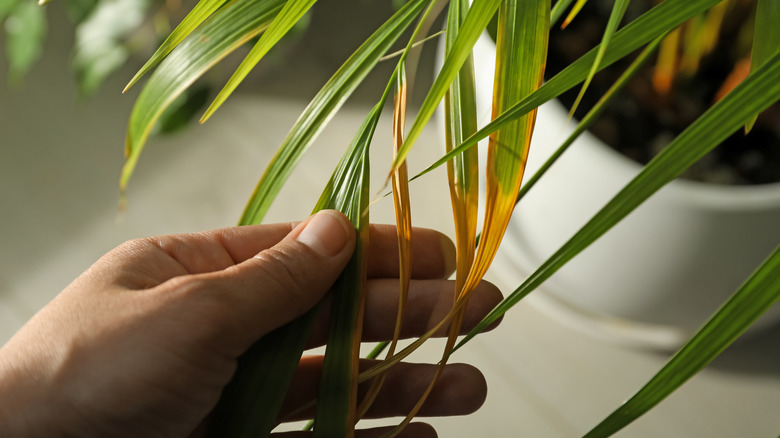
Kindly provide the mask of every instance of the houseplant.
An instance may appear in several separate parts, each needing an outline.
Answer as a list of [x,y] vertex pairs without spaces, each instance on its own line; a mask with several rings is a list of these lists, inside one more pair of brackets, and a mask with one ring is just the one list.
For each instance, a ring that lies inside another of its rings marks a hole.
[[[678,179],[670,184],[547,282],[536,302],[542,309],[569,324],[604,337],[633,345],[669,349],[678,348],[740,283],[780,239],[780,231],[775,225],[780,219],[780,183],[732,186]],[[616,151],[590,132],[584,132],[523,201],[511,220],[504,249],[519,271],[528,272],[545,260],[591,216],[641,170],[641,165]],[[535,172],[555,152],[558,146],[576,127],[568,119],[566,107],[552,100],[541,108],[528,168]],[[475,47],[478,113],[486,118],[491,99],[495,43],[485,33]],[[629,85],[640,94],[651,88],[649,78],[657,60],[648,60]],[[752,332],[776,322],[780,316],[777,306],[760,320]],[[610,116],[622,118],[629,133],[637,124],[617,109]],[[609,83],[623,71],[613,69],[610,78],[604,80],[597,97],[607,91]],[[632,107],[630,90],[624,90],[625,96],[620,108]],[[659,96],[644,106],[660,106],[670,99]],[[749,144],[755,135],[745,137],[730,140]],[[615,274],[604,277],[603,272],[611,268],[619,268]],[[576,89],[568,92],[568,105],[573,102]],[[581,29],[566,40],[583,38]],[[710,78],[702,72],[694,80],[702,81]],[[732,40],[739,29],[722,39]],[[592,31],[593,23],[579,26]],[[664,136],[659,129],[649,136]],[[734,2],[724,2],[718,6],[734,6]],[[592,47],[582,41],[577,41],[579,46]],[[717,50],[731,53],[728,46]],[[714,79],[712,89],[721,84]],[[597,44],[599,35],[590,38]],[[553,64],[567,64],[558,59]]]
[[[521,173],[511,163],[521,161],[528,143],[533,116],[517,119],[535,106],[585,78],[595,56],[587,57],[539,89],[545,49],[548,2],[525,2],[523,8],[511,9],[515,2],[477,1],[466,15],[464,3],[452,2],[449,14],[450,48],[442,71],[404,142],[398,136],[398,169],[417,135],[456,75],[458,83],[448,98],[454,123],[452,149],[464,148],[501,126],[502,132],[494,137],[494,153],[503,155],[488,173],[494,187],[486,204],[492,208],[476,256],[474,250],[476,235],[472,155],[458,156],[451,171],[459,221],[459,282],[466,294],[487,268],[511,212]],[[141,94],[131,119],[128,135],[128,163],[123,180],[125,186],[152,124],[166,105],[223,55],[265,30],[250,56],[254,60],[261,56],[313,1],[235,1],[226,5],[213,1],[202,1],[167,42],[152,64],[165,57]],[[779,97],[780,65],[777,54],[674,143],[592,221],[499,306],[484,323],[494,320],[574,255],[598,237],[725,134],[733,130]],[[642,413],[702,367],[778,297],[778,256],[776,252],[698,336],[643,390],[593,432],[595,436],[610,433]],[[273,194],[300,153],[365,74],[427,7],[429,2],[418,0],[407,3],[340,69],[298,121],[252,200],[242,223],[259,221]],[[501,84],[497,118],[479,134],[471,134],[474,111],[469,109],[469,71],[460,69],[467,62],[469,49],[500,5],[500,56],[505,80],[522,79],[524,89]],[[615,36],[606,54],[605,63],[663,34],[687,18],[717,3],[713,1],[666,1]],[[328,194],[340,193],[332,188],[340,185],[362,195],[340,198],[365,200],[365,189],[347,178],[356,169],[364,170],[362,157],[382,108],[379,104],[366,121],[329,188]],[[404,89],[402,61],[379,101],[387,100],[392,84]],[[539,30],[531,33],[534,44],[518,35],[521,21]],[[404,211],[403,175],[396,177],[399,211]],[[401,124],[403,93],[398,93],[396,117]],[[357,226],[364,209],[359,205],[351,210]],[[286,363],[269,375],[276,379],[291,365]],[[340,196],[323,196],[321,206],[330,205]],[[508,53],[523,53],[520,62],[514,63]],[[261,410],[274,421],[271,406]],[[460,300],[451,317],[455,317],[464,300]],[[239,375],[253,375],[252,366]],[[347,339],[336,339],[331,344],[350,341],[348,332]],[[342,421],[333,427],[353,426]],[[235,385],[239,393],[248,387]],[[222,412],[233,412],[229,406]]]

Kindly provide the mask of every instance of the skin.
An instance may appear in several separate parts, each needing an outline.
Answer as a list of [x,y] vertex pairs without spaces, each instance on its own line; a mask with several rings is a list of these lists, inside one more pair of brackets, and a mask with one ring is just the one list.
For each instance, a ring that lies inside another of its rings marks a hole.
[[[308,346],[321,346],[327,337],[329,289],[351,256],[355,242],[354,229],[341,213],[326,210],[302,222],[228,228],[201,233],[131,240],[106,254],[33,317],[0,351],[0,436],[105,437],[182,437],[203,435],[210,413],[236,369],[237,358],[259,338],[300,315],[320,301],[325,300]],[[454,282],[446,280],[454,267],[454,247],[446,237],[432,230],[414,229],[412,286],[402,336],[420,336],[442,318],[451,304]],[[392,336],[397,305],[398,283],[397,249],[394,226],[371,226],[364,341],[386,340]],[[487,389],[483,375],[470,365],[449,364],[420,414],[424,416],[464,415],[476,410],[483,404]],[[436,366],[402,363],[392,368],[382,391],[366,416],[373,418],[405,415],[424,391]],[[322,356],[303,356],[279,418],[287,420],[311,417],[311,411],[290,418],[289,414],[315,397],[321,371]],[[464,330],[470,329],[502,298],[498,289],[483,281],[467,308]],[[405,432],[406,436],[431,437],[436,433],[427,423],[413,423]],[[357,437],[379,436],[388,429],[359,430]],[[278,435],[292,438],[309,434],[296,432]]]

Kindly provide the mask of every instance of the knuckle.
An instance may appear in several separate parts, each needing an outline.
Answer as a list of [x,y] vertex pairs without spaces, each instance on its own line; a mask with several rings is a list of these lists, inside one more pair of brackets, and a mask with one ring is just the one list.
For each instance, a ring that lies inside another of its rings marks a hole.
[[256,256],[258,269],[261,270],[261,274],[264,278],[267,285],[266,289],[269,290],[287,294],[291,305],[296,305],[301,303],[300,298],[308,288],[312,287],[310,277],[304,273],[305,262],[310,261],[308,257],[301,253],[293,253],[292,250],[279,249],[274,247],[264,251]]

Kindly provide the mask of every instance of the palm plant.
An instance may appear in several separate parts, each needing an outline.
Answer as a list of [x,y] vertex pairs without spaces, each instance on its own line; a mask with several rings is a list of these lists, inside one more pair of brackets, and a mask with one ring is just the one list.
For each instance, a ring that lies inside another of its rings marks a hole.
[[[528,294],[657,191],[727,137],[780,98],[780,35],[771,24],[780,22],[780,7],[774,0],[757,0],[758,16],[750,75],[678,136],[577,233],[512,292],[478,326],[458,342],[457,336],[468,297],[491,265],[515,205],[571,143],[593,120],[668,34],[689,19],[717,6],[720,0],[666,0],[618,29],[629,0],[616,0],[601,44],[543,84],[549,29],[570,5],[571,0],[483,0],[450,0],[409,0],[357,48],[306,107],[264,172],[240,220],[241,225],[259,223],[291,171],[321,130],[383,57],[403,38],[403,49],[392,58],[396,66],[339,163],[314,209],[337,208],[350,216],[361,244],[336,286],[333,323],[326,351],[323,382],[316,404],[315,436],[352,436],[354,426],[382,384],[384,373],[444,326],[451,327],[441,363]],[[442,99],[445,105],[447,153],[418,176],[446,163],[452,201],[458,255],[454,306],[433,330],[397,352],[398,323],[395,340],[374,350],[373,357],[389,346],[385,361],[360,374],[355,366],[360,338],[362,286],[366,272],[361,250],[366,243],[370,195],[368,153],[376,126],[392,93],[395,158],[391,168],[378,170],[386,174],[396,209],[402,282],[397,320],[401,322],[408,285],[411,217],[406,157]],[[129,120],[126,144],[127,160],[120,180],[124,191],[152,129],[165,110],[202,75],[231,52],[253,40],[254,46],[203,116],[204,122],[220,107],[249,72],[316,2],[311,0],[200,0],[127,86],[154,69],[139,96]],[[780,297],[780,247],[772,253],[684,347],[638,392],[590,431],[586,436],[608,436],[643,414],[709,363]],[[241,358],[239,368],[214,414],[212,436],[266,436],[277,423],[277,413],[311,328],[313,311],[261,340]],[[583,82],[587,83],[600,70],[641,48],[640,56],[579,124],[577,129],[541,171],[520,187],[538,106]],[[429,89],[408,132],[404,128],[406,100],[406,62],[419,41],[424,40],[433,18],[446,7],[446,52],[442,69]],[[495,15],[497,22],[497,56],[492,121],[482,128],[477,126],[471,49]],[[489,137],[489,151],[486,165],[485,220],[478,235],[479,164],[474,144]],[[365,400],[356,403],[357,382],[373,380]],[[399,432],[423,404],[425,396],[393,432]],[[575,10],[586,1],[578,0]]]

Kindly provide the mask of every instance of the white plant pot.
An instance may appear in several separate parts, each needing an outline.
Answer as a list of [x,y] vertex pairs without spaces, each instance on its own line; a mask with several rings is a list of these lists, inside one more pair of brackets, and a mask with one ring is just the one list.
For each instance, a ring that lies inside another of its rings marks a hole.
[[[745,187],[711,185],[677,179],[666,186],[601,238],[566,265],[542,286],[542,306],[567,321],[596,333],[646,346],[674,348],[684,341],[728,298],[780,241],[780,184]],[[585,132],[517,206],[505,238],[503,251],[518,272],[517,283],[544,262],[641,170],[640,165],[618,153],[590,134]],[[526,173],[526,181],[566,138],[576,125],[576,121],[566,122],[567,112],[556,100],[540,107]],[[477,83],[478,112],[483,120],[489,118],[496,46],[485,33],[476,45],[474,54]],[[780,306],[775,306],[754,325],[751,332],[780,320]]]

